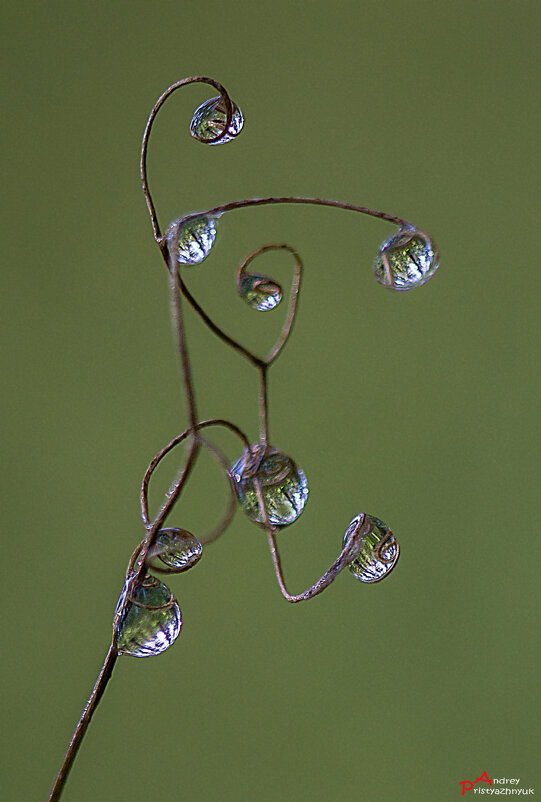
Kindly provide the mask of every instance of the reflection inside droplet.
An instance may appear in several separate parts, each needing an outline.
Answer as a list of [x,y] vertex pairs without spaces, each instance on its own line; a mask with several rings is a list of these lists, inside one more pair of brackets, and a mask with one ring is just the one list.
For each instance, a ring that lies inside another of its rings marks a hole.
[[175,569],[180,572],[189,569],[198,562],[202,554],[202,546],[195,536],[186,530],[169,528],[159,530],[156,540],[156,545],[154,550],[158,559],[170,568]]
[[[190,133],[196,138],[203,142],[214,139],[223,131],[226,123],[227,115],[222,97],[218,96],[203,103],[195,110],[190,127]],[[229,142],[239,134],[244,124],[242,112],[236,104],[232,102],[233,112],[231,121],[224,136],[215,142],[208,142],[208,144],[223,144]]]
[[169,648],[179,635],[182,625],[181,612],[178,604],[168,587],[148,574],[144,581],[129,599],[121,622],[118,643],[119,654],[137,657],[155,656]]
[[[181,223],[178,232],[178,241],[176,247],[176,259],[179,264],[192,265],[202,262],[208,255],[214,243],[216,236],[216,218],[204,214]],[[173,223],[169,228],[167,234],[168,245],[172,248],[175,240],[174,235],[177,223]]]
[[[370,532],[362,538],[362,548],[360,554],[349,564],[349,569],[354,576],[361,581],[368,583],[373,583],[381,580],[391,572],[396,564],[399,556],[399,546],[397,541],[389,527],[379,519],[368,515],[372,522],[372,526]],[[343,538],[343,546],[355,530],[359,521],[359,516],[356,516],[351,522]]]
[[374,274],[378,282],[385,286],[398,291],[405,290],[420,286],[428,281],[435,272],[439,264],[439,257],[436,247],[430,238],[422,232],[413,228],[401,228],[390,238],[383,243],[374,263]]
[[239,293],[241,297],[249,306],[260,311],[266,311],[274,309],[282,299],[282,291],[280,285],[269,278],[259,274],[255,274],[244,272],[241,276],[239,282]]
[[267,511],[269,523],[274,526],[286,526],[295,521],[301,514],[307,501],[309,490],[305,474],[289,456],[269,446],[253,444],[250,451],[246,450],[240,458],[231,468],[231,472],[240,505],[248,517],[255,522],[264,523],[264,514],[261,509],[257,488],[260,487],[261,497]]

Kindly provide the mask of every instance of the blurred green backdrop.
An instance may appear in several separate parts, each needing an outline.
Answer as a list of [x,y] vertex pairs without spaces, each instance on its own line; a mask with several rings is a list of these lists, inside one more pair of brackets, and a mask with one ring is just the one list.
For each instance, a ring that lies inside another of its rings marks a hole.
[[[184,613],[184,632],[175,647],[156,660],[121,659],[87,736],[63,797],[68,800],[370,800],[458,800],[462,781],[480,776],[515,777],[541,793],[539,769],[537,563],[538,374],[536,282],[539,178],[532,167],[539,139],[538,77],[539,7],[536,2],[309,2],[147,2],[13,3],[3,22],[4,77],[3,468],[7,619],[11,634],[3,659],[3,800],[43,800],[106,651],[112,613],[128,557],[142,533],[138,510],[139,481],[151,456],[187,423],[168,311],[166,278],[139,189],[138,152],[146,115],[166,86],[184,75],[207,74],[223,82],[246,115],[245,131],[230,147],[205,149],[186,133],[193,108],[210,95],[200,86],[180,91],[159,117],[151,141],[149,175],[161,221],[233,199],[272,194],[314,195],[365,204],[408,218],[433,235],[441,250],[441,270],[426,288],[400,295],[385,291],[370,277],[374,254],[393,229],[386,223],[334,210],[282,207],[240,212],[223,219],[213,255],[188,277],[195,292],[229,330],[254,342],[272,334],[279,312],[262,321],[236,299],[232,276],[248,251],[270,241],[291,242],[305,258],[306,278],[297,330],[271,376],[271,439],[303,465],[313,491],[302,519],[281,537],[287,579],[295,592],[312,583],[336,557],[347,522],[362,509],[391,524],[403,550],[394,575],[377,586],[363,586],[346,573],[324,594],[305,605],[287,606],[276,587],[265,538],[238,513],[227,535],[207,550],[198,570],[170,580]],[[190,313],[187,318],[202,416],[228,416],[257,437],[257,378],[248,365],[221,346]],[[223,478],[203,459],[173,522],[202,532],[216,521],[225,502]],[[239,456],[236,441],[217,438],[232,460]]]

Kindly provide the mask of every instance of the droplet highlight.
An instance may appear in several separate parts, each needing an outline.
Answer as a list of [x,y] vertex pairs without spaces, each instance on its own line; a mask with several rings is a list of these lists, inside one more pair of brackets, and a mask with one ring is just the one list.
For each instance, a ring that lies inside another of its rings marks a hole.
[[224,136],[213,142],[208,140],[214,139],[223,132],[226,124],[227,114],[222,96],[218,96],[205,102],[198,107],[193,115],[190,127],[191,135],[204,143],[217,145],[229,142],[237,136],[243,128],[244,120],[242,113],[238,106],[232,101],[233,112],[231,121]]
[[248,517],[256,523],[265,523],[265,517],[260,505],[258,494],[259,485],[263,503],[267,512],[269,523],[274,526],[286,526],[297,520],[304,508],[308,497],[309,489],[305,474],[289,456],[269,446],[253,444],[230,469],[240,506]]
[[[178,240],[176,244],[176,260],[179,264],[190,265],[199,264],[207,257],[214,244],[216,236],[216,218],[206,215],[201,215],[181,223],[178,232]],[[169,226],[167,238],[170,249],[174,249],[175,235],[178,220]]]
[[439,255],[436,247],[432,240],[425,233],[413,228],[400,228],[396,233],[383,243],[374,263],[374,274],[377,281],[385,286],[398,291],[408,290],[423,285],[432,277],[439,265]]
[[182,572],[192,567],[201,559],[203,547],[197,538],[187,530],[170,528],[165,528],[158,532],[151,556],[156,558],[174,572]]
[[[170,647],[179,635],[182,624],[181,611],[175,598],[167,586],[148,574],[142,583],[128,600],[120,626],[118,645],[119,654],[140,657],[154,656],[161,653]],[[118,604],[124,597],[122,593]]]
[[[398,561],[399,553],[399,546],[397,541],[389,527],[379,519],[373,516],[368,516],[372,522],[371,530],[362,540],[362,549],[358,556],[349,565],[350,572],[359,580],[366,583],[375,583],[386,577],[393,569]],[[349,525],[343,539],[343,546],[356,529],[361,516],[356,516]]]
[[265,276],[258,274],[254,274],[244,271],[240,276],[238,282],[239,293],[242,299],[251,307],[259,311],[268,311],[273,309],[279,304],[282,299],[282,290],[279,284],[273,280]]

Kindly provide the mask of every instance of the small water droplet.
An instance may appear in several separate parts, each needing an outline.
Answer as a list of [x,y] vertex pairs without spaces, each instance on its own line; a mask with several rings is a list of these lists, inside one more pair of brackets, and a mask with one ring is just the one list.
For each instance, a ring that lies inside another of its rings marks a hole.
[[202,546],[195,536],[186,530],[170,528],[166,528],[159,531],[157,536],[153,555],[170,568],[175,569],[179,572],[189,569],[198,562],[202,555]]
[[182,624],[181,613],[178,603],[168,587],[148,574],[143,582],[129,599],[121,622],[118,643],[119,654],[141,657],[157,655],[169,648],[179,635]]
[[[190,127],[190,133],[200,141],[206,142],[218,136],[224,129],[227,117],[225,106],[222,97],[218,96],[203,103],[195,110]],[[208,144],[223,144],[230,141],[238,135],[243,127],[244,121],[242,113],[238,106],[232,100],[233,112],[231,122],[225,135],[220,139],[214,142],[208,142]]]
[[[389,527],[375,516],[368,516],[372,522],[371,530],[362,540],[362,549],[359,555],[349,564],[349,569],[356,578],[367,583],[373,583],[379,581],[385,577],[392,571],[398,560],[399,554],[399,546],[397,541]],[[356,528],[360,517],[356,516],[349,525],[344,536],[343,545],[345,545],[348,539]]]
[[259,274],[253,274],[246,271],[240,277],[238,285],[241,298],[250,306],[255,309],[261,311],[267,311],[273,309],[279,304],[282,299],[282,290],[279,284],[269,278]]
[[374,273],[378,282],[385,286],[398,291],[408,290],[426,283],[435,272],[439,264],[439,254],[432,240],[425,233],[413,228],[401,228],[392,236],[382,244],[374,263]]
[[[179,264],[193,265],[202,262],[208,255],[214,243],[216,236],[216,218],[204,215],[190,219],[180,224],[176,254],[176,259]],[[174,240],[173,234],[178,221],[169,226],[167,237],[168,242],[171,247]]]
[[255,481],[259,482],[263,499],[268,515],[269,523],[274,526],[285,526],[294,522],[301,515],[307,500],[309,490],[305,474],[289,456],[269,446],[253,444],[250,451],[246,450],[237,462],[232,466],[231,471],[240,505],[249,518],[258,523],[264,523],[264,517],[260,508]]

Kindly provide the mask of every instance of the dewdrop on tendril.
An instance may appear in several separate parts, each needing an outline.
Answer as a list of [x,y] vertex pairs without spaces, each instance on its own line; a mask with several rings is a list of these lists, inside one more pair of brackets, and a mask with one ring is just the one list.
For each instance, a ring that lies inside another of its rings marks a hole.
[[282,300],[283,294],[281,285],[273,279],[261,273],[255,273],[248,270],[248,265],[260,256],[271,251],[288,252],[293,255],[295,262],[295,278],[293,292],[298,293],[302,264],[299,256],[291,246],[284,244],[273,244],[265,245],[252,252],[241,264],[236,275],[236,283],[240,297],[251,307],[259,311],[268,311],[274,309]]
[[[179,635],[182,624],[181,612],[178,603],[168,587],[147,573],[142,583],[127,599],[126,606],[119,626],[118,649],[119,655],[127,655],[137,657],[155,656],[169,648]],[[119,606],[125,602],[124,591],[119,598]]]
[[377,281],[385,286],[398,291],[402,291],[423,285],[432,277],[439,265],[439,254],[432,240],[423,232],[412,227],[402,227],[381,245],[380,250],[374,262],[374,274]]
[[256,523],[266,523],[259,500],[257,486],[260,486],[262,499],[266,509],[269,523],[273,526],[285,526],[294,522],[301,514],[307,501],[309,490],[305,474],[289,456],[269,446],[254,443],[249,452],[247,449],[230,470],[240,505],[247,516]]
[[176,221],[169,226],[166,234],[169,247],[174,254],[177,262],[183,265],[195,265],[203,261],[208,255],[214,244],[216,236],[217,216],[201,215],[184,221],[180,220]]
[[149,553],[149,558],[159,560],[166,568],[154,563],[155,570],[171,573],[179,573],[191,568],[200,560],[203,550],[201,543],[193,534],[183,529],[166,528],[159,530],[154,545]]
[[255,274],[245,270],[237,276],[237,285],[240,297],[251,307],[259,311],[268,311],[273,309],[279,304],[282,299],[282,290],[279,284],[273,280],[260,274]]
[[[365,583],[375,583],[388,576],[397,563],[399,555],[399,546],[397,541],[389,527],[375,516],[368,516],[372,523],[369,533],[362,538],[362,547],[358,556],[350,563],[349,568],[354,577]],[[343,539],[344,546],[359,524],[361,515],[357,515],[350,523]]]
[[224,135],[217,139],[224,130],[227,120],[227,112],[224,100],[220,95],[206,101],[197,108],[193,115],[190,127],[190,132],[193,137],[206,144],[223,144],[229,142],[237,136],[243,128],[244,120],[242,113],[238,106],[231,100],[232,114],[231,121]]

